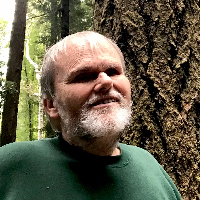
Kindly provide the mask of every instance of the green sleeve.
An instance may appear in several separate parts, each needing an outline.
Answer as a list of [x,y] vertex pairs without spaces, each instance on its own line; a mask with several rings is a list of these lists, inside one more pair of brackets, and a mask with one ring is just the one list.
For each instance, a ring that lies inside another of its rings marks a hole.
[[174,192],[175,196],[176,196],[177,200],[182,200],[182,198],[180,194],[172,180],[167,173],[163,168],[161,165],[160,167],[163,174],[167,180],[169,184]]

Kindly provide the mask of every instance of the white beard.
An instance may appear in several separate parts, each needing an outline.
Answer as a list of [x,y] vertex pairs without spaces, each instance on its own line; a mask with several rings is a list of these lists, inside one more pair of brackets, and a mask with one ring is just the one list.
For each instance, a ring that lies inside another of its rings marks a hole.
[[88,112],[83,110],[80,121],[80,126],[85,132],[90,133],[91,137],[96,137],[120,135],[125,128],[130,122],[131,114],[131,109],[121,107],[117,108],[115,108],[117,107],[109,109],[105,108],[100,110],[92,110]]
[[104,136],[114,136],[115,139],[119,139],[121,135],[123,130],[130,124],[131,114],[131,102],[129,105],[125,105],[123,96],[117,92],[112,92],[112,94],[116,95],[121,99],[120,102],[122,102],[118,105],[119,106],[115,105],[112,107],[106,107],[102,109],[93,109],[89,110],[86,105],[88,105],[90,101],[92,101],[97,97],[95,97],[87,102],[84,105],[80,115],[79,118],[74,119],[70,117],[70,114],[66,112],[62,105],[59,109],[59,113],[62,120],[63,128],[64,126],[64,131],[67,133],[68,137],[78,137],[88,139],[96,138]]

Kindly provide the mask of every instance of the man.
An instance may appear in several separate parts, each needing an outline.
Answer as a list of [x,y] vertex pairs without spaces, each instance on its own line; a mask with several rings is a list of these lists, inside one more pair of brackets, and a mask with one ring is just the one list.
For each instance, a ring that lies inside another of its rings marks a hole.
[[48,116],[53,128],[61,133],[59,137],[37,141],[16,143],[7,145],[0,150],[0,195],[1,199],[39,199],[37,200],[46,199],[58,200],[71,199],[126,199],[147,200],[181,199],[181,197],[172,181],[163,169],[149,153],[139,148],[118,143],[120,137],[124,129],[128,126],[131,116],[131,93],[130,84],[125,74],[125,66],[122,54],[117,45],[107,38],[95,32],[86,31],[74,34],[65,38],[50,48],[45,57],[43,62],[41,83],[43,98],[44,108]]

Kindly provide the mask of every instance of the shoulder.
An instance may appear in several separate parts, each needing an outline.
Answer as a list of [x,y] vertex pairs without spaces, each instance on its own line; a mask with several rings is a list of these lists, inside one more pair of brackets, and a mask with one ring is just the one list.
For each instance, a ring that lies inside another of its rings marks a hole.
[[0,147],[0,161],[1,159],[0,166],[0,176],[2,176],[2,173],[5,174],[9,171],[10,173],[21,168],[28,168],[39,165],[39,163],[44,163],[45,160],[47,160],[48,155],[52,155],[55,150],[53,149],[55,149],[51,141],[54,139],[45,139],[41,140],[31,141],[19,142],[11,143],[6,145],[2,147]]
[[129,155],[130,163],[132,163],[134,166],[135,167],[139,169],[148,170],[148,171],[151,170],[155,171],[159,169],[160,167],[160,165],[154,157],[154,156],[147,151],[139,147],[130,145],[123,144],[119,143],[121,144],[119,145],[121,149],[122,153]]
[[140,156],[145,156],[145,158],[154,159],[155,159],[148,151],[136,146],[123,144],[124,143],[120,143],[119,145],[121,150],[127,153],[128,153],[133,156],[137,158],[141,157],[140,158],[142,157]]
[[12,158],[18,157],[24,155],[24,156],[32,154],[34,154],[34,152],[37,152],[42,150],[46,148],[47,148],[47,146],[51,145],[51,142],[49,142],[53,139],[41,139],[43,140],[28,141],[20,142],[16,142],[5,145],[1,147],[0,148],[0,159],[4,158],[9,159],[10,156],[12,156]]
[[136,173],[141,176],[138,178],[145,177],[145,181],[151,183],[152,187],[154,185],[163,185],[164,190],[168,189],[167,193],[172,190],[174,196],[175,195],[177,199],[181,199],[181,197],[177,189],[172,180],[163,168],[152,155],[147,151],[139,147],[133,146],[131,145],[121,144],[119,145],[121,149],[123,155],[123,152],[129,154],[130,161],[129,164],[136,175]]
[[46,138],[48,139],[37,140],[29,141],[15,142],[7,144],[1,147],[0,146],[0,151],[5,150],[19,148],[25,148],[25,147],[27,148],[40,145],[40,144],[48,142],[48,141],[52,139]]

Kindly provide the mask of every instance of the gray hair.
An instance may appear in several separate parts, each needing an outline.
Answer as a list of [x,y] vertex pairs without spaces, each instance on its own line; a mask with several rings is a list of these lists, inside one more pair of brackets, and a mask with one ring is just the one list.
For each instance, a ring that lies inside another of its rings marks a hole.
[[[94,48],[100,39],[100,41],[104,40],[110,43],[116,50],[119,53],[124,71],[125,69],[124,58],[121,51],[117,45],[113,41],[106,37],[96,32],[90,31],[82,31],[84,32],[79,32],[68,36],[61,40],[50,48],[47,52],[44,58],[42,66],[41,83],[41,88],[43,100],[45,98],[50,99],[54,97],[55,88],[54,87],[55,69],[56,61],[56,57],[62,52],[66,52],[67,42],[72,41],[70,42],[75,43],[75,39],[78,37],[79,38],[83,38],[83,41],[88,42]],[[97,39],[93,40],[94,36]]]

